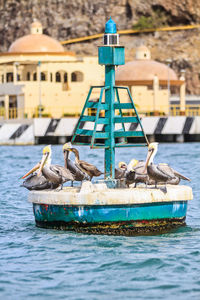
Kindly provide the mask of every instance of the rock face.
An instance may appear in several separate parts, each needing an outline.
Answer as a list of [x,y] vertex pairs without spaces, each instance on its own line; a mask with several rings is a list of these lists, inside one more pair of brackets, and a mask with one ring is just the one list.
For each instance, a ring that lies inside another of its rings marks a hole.
[[[139,21],[142,16],[147,18],[156,13],[158,17],[164,14],[167,21],[166,25],[173,26],[193,24],[200,24],[200,1],[192,0],[183,1],[173,0],[95,0],[75,0],[71,1],[55,0],[34,0],[30,1],[22,0],[0,0],[0,52],[7,51],[11,43],[17,38],[29,33],[29,26],[35,17],[42,22],[45,34],[49,35],[61,41],[77,37],[85,36],[103,32],[105,23],[111,15],[117,25],[118,30],[123,29],[132,29],[132,26]],[[120,41],[126,48],[126,60],[132,60],[134,55],[134,48],[143,43],[150,48],[152,54],[152,58],[164,62],[170,57],[172,60],[172,66],[179,75],[181,69],[186,69],[187,92],[193,94],[200,94],[200,29],[192,29],[194,30],[167,32],[157,32],[154,34],[126,35],[120,37]],[[89,42],[66,45],[64,49],[76,51],[78,55],[97,55],[97,46],[102,40],[94,40]]]

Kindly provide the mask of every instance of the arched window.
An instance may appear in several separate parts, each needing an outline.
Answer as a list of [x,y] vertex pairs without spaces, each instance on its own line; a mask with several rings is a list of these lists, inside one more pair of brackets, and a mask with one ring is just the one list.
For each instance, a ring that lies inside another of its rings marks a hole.
[[36,71],[33,75],[33,81],[37,81],[37,74]]
[[27,72],[26,76],[26,80],[29,81],[30,81],[30,72]]
[[41,81],[45,81],[46,80],[46,76],[44,72],[41,72]]
[[58,72],[56,72],[56,82],[61,82],[61,74]]
[[64,83],[67,83],[68,81],[68,74],[66,73],[64,73]]
[[84,77],[82,72],[78,71],[76,71],[72,73],[71,76],[71,81],[74,82],[79,82],[83,81],[83,77]]

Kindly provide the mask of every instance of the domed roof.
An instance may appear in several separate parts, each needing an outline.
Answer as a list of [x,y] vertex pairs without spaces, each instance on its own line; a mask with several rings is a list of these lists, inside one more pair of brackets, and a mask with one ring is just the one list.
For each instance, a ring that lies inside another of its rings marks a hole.
[[157,76],[159,80],[172,80],[176,80],[178,79],[176,73],[170,68],[166,65],[150,59],[150,52],[148,48],[144,46],[141,46],[137,48],[136,53],[136,59],[133,61],[129,62],[122,66],[119,66],[116,71],[116,81],[120,82],[121,81],[136,81],[153,80],[155,75]]
[[41,52],[64,52],[64,49],[62,45],[56,40],[46,35],[42,34],[42,26],[40,22],[36,21],[31,24],[31,34],[22,37],[13,42],[9,48],[8,52],[12,52],[14,53],[18,52],[22,53]]

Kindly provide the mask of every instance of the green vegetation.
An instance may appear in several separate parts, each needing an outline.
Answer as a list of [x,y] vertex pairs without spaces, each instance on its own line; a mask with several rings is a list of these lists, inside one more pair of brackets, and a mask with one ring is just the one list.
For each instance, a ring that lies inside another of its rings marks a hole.
[[151,16],[141,16],[137,23],[133,25],[133,29],[137,30],[150,29],[162,27],[167,26],[169,21],[169,15],[167,15],[167,13],[158,9],[158,10],[153,11]]

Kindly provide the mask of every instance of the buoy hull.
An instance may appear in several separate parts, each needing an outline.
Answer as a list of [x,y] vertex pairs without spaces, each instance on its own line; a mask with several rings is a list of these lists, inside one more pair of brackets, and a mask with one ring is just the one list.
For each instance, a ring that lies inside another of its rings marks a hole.
[[189,186],[173,186],[167,185],[167,192],[160,188],[156,189],[150,187],[146,188],[142,187],[134,188],[109,188],[104,184],[93,184],[90,182],[83,182],[81,187],[66,187],[60,191],[53,190],[33,191],[29,192],[29,200],[33,205],[36,225],[45,228],[51,228],[67,230],[72,230],[79,232],[97,234],[131,235],[140,234],[153,234],[168,231],[176,227],[185,225],[186,216],[188,201],[193,199],[192,190]]
[[33,204],[33,208],[35,217],[36,225],[40,227],[67,230],[73,230],[77,232],[96,234],[130,235],[159,233],[172,230],[177,227],[185,225],[186,214],[187,210],[187,201],[176,201],[172,202],[128,205],[63,205]]

